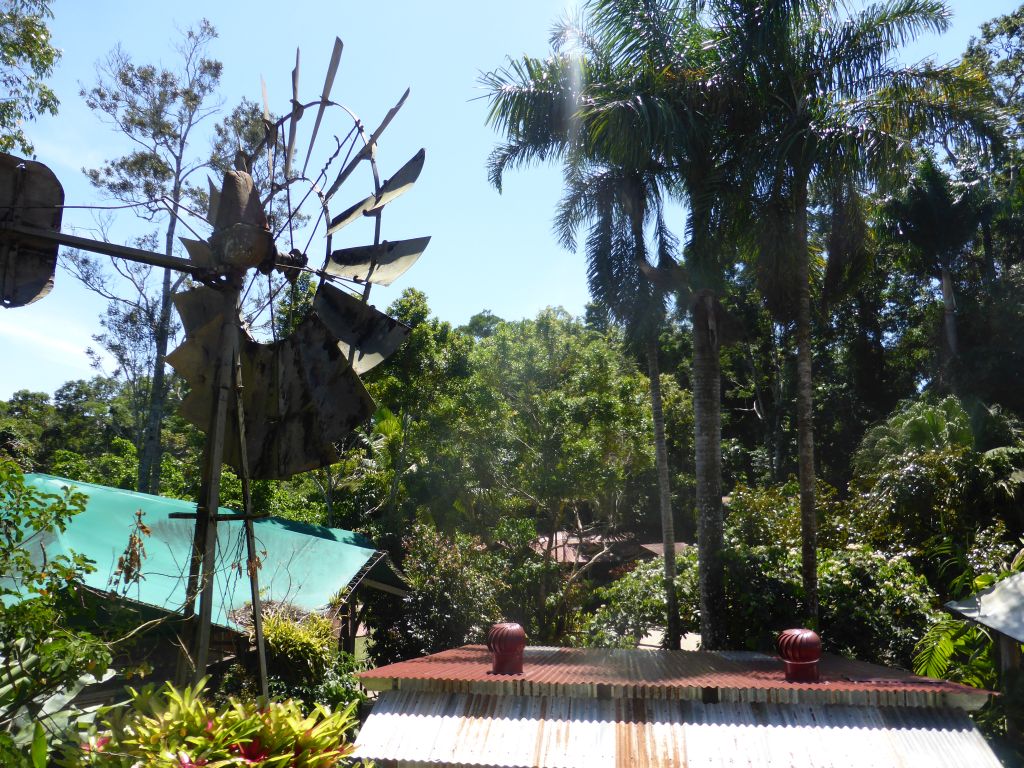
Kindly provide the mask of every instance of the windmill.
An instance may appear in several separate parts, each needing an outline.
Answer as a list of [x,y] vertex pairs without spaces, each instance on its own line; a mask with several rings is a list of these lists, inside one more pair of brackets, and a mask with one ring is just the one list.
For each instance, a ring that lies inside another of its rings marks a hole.
[[[281,479],[335,462],[338,457],[336,444],[371,416],[374,406],[359,377],[389,356],[405,339],[410,329],[368,304],[372,284],[389,285],[415,263],[430,241],[428,237],[392,242],[381,240],[381,216],[386,205],[412,187],[424,166],[423,149],[383,181],[377,161],[378,140],[408,98],[408,89],[371,132],[352,110],[330,99],[344,46],[336,38],[320,97],[304,104],[299,98],[299,51],[292,75],[292,106],[282,118],[272,119],[264,84],[264,139],[251,153],[240,150],[218,188],[211,180],[206,220],[212,231],[206,238],[181,239],[189,257],[183,259],[60,233],[63,191],[53,172],[40,163],[0,154],[0,302],[6,307],[22,306],[42,298],[51,289],[59,244],[189,273],[194,285],[173,298],[185,331],[185,341],[165,358],[190,386],[180,414],[207,433],[184,615],[186,629],[179,678],[204,676],[209,657],[217,523],[229,518],[245,525],[255,633],[263,692],[267,692],[250,479]],[[259,341],[242,317],[243,300],[255,283],[266,276],[271,313],[275,294],[304,273],[318,282],[308,311],[286,336]],[[328,109],[343,115],[351,127],[322,161],[314,164],[316,141]],[[334,217],[330,212],[334,196],[362,165],[373,178],[369,193]],[[242,514],[219,515],[221,468],[226,462],[242,481]],[[333,249],[336,233],[360,219],[371,219],[373,243]],[[309,267],[309,249],[320,230],[326,234],[324,260],[319,268]],[[300,168],[297,146],[304,133],[302,120],[316,108]],[[263,189],[253,175],[265,166]],[[311,232],[303,247],[296,235]]]

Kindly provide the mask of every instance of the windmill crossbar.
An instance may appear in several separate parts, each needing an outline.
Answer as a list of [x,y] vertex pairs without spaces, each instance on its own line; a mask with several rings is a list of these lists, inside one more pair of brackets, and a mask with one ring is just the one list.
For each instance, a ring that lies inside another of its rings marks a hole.
[[41,242],[58,244],[90,251],[128,260],[187,273],[199,279],[209,278],[218,274],[210,270],[198,267],[187,259],[165,255],[141,249],[100,241],[55,231],[42,229],[12,222],[0,222],[0,239],[7,233],[18,235],[20,240],[29,238]]
[[[191,260],[136,248],[78,236],[57,231],[38,228],[19,223],[0,221],[0,242],[12,235],[22,242],[34,240],[39,243],[56,244],[77,248],[135,262],[185,273],[202,282],[211,282],[222,278],[227,274],[227,270],[217,270],[198,266]],[[277,267],[294,269],[299,266],[299,262],[294,255],[278,253],[274,262]]]

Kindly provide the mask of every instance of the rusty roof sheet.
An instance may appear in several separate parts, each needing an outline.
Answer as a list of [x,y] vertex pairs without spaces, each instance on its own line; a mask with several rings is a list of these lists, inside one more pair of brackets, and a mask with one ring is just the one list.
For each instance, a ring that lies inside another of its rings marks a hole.
[[964,712],[950,709],[820,706],[630,699],[589,699],[391,691],[382,693],[357,738],[355,755],[383,766],[506,766],[510,768],[650,768],[721,768],[728,765],[758,768],[996,768],[1002,766]]
[[372,690],[415,690],[442,693],[466,693],[597,698],[629,698],[695,700],[707,702],[754,702],[840,704],[844,705],[954,707],[971,710],[982,707],[991,693],[950,682],[918,677],[909,672],[825,654],[820,663],[821,683],[787,683],[781,662],[764,654],[691,651],[527,647],[524,653],[524,670],[522,675],[491,675],[491,655],[484,646],[466,646],[456,649],[363,672],[359,676],[364,686]]

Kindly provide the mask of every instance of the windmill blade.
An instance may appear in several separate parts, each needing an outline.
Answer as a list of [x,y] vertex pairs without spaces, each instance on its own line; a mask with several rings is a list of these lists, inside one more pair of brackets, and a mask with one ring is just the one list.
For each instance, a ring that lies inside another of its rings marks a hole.
[[340,173],[325,195],[325,200],[329,201],[337,190],[351,174],[360,162],[370,157],[380,136],[390,123],[404,104],[410,93],[408,87],[395,106],[390,109],[381,123],[358,153],[354,156]]
[[[301,472],[335,463],[338,457],[335,444],[370,417],[375,405],[345,356],[340,353],[333,332],[313,313],[303,320],[292,336],[273,344],[260,344],[244,333],[238,352],[244,385],[242,397],[248,466],[252,479],[285,479]],[[213,405],[215,365],[219,351],[222,317],[213,317],[205,324],[189,333],[188,340],[165,358],[190,384],[190,393],[179,406],[179,413],[192,424],[207,430]],[[232,400],[225,423],[224,462],[239,469],[240,457],[236,410]],[[194,297],[193,311],[204,303],[204,296]]]
[[221,316],[223,304],[222,293],[205,285],[190,290],[178,292],[172,297],[172,301],[179,314],[186,334],[190,337],[197,332],[213,319]]
[[274,170],[273,165],[273,150],[276,143],[276,126],[272,123],[267,90],[265,79],[261,76],[261,85],[263,105],[264,110],[263,114],[265,130],[265,141],[267,148],[268,182],[273,189]]
[[305,176],[306,171],[324,113],[329,102],[334,80],[338,70],[343,49],[343,44],[340,38],[336,37],[333,50],[323,88],[319,107],[304,162],[301,175]]
[[220,191],[215,185],[212,179],[208,175],[207,179],[208,183],[208,201],[207,222],[212,225],[215,223],[220,202]]
[[425,150],[422,149],[381,186],[380,193],[376,195],[372,195],[352,206],[333,219],[328,227],[327,234],[331,235],[367,212],[380,208],[412,187],[421,173],[425,159]]
[[292,72],[292,108],[289,125],[288,141],[284,165],[284,174],[286,183],[290,173],[295,145],[297,127],[297,123],[301,115],[302,109],[301,105],[298,99],[298,87],[300,64],[300,52],[297,47],[296,54],[296,60],[295,67]]
[[191,261],[198,266],[208,268],[215,268],[217,265],[212,248],[207,242],[187,238],[183,237],[179,237],[180,242],[184,245]]
[[386,241],[378,245],[360,246],[337,250],[332,253],[325,268],[326,274],[374,284],[388,286],[408,270],[418,259],[429,243],[430,237],[412,239],[390,242]]
[[[38,162],[0,153],[0,219],[54,232],[60,231],[65,191],[50,168]],[[0,306],[10,308],[24,306],[43,298],[52,290],[58,254],[58,244],[25,237],[9,232],[0,235]]]
[[313,302],[315,314],[338,340],[338,345],[358,375],[370,370],[392,354],[411,332],[410,328],[355,297],[335,287],[325,283],[318,290]]

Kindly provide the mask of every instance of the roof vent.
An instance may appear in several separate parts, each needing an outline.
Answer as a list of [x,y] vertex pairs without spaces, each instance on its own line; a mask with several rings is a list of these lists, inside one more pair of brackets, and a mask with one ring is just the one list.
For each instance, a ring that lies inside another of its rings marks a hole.
[[487,634],[487,646],[493,655],[492,674],[523,674],[523,653],[526,643],[526,635],[522,626],[514,622],[495,623]]
[[787,682],[819,682],[818,662],[821,656],[821,643],[819,635],[810,629],[800,628],[793,628],[781,632],[778,639],[778,649],[785,666],[785,674]]

